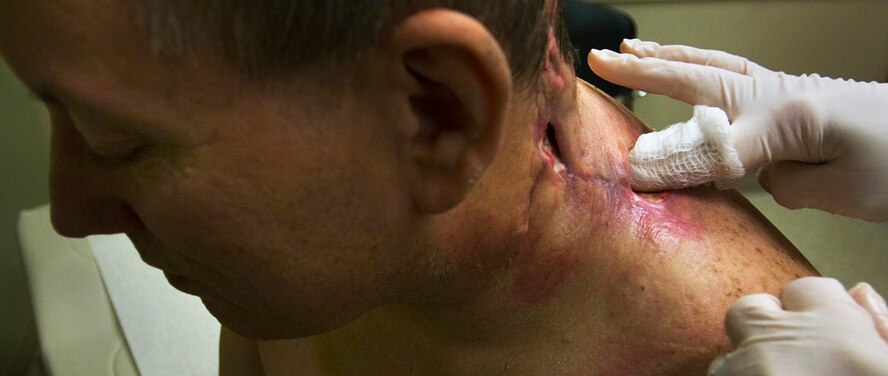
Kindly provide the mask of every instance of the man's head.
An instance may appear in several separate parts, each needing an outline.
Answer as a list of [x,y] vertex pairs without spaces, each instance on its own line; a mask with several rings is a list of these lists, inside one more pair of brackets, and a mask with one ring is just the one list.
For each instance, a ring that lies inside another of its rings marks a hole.
[[[515,97],[543,98],[534,84],[552,67],[545,62],[559,57],[556,4],[537,1],[412,1],[373,6],[341,1],[283,2],[155,2],[51,0],[39,1],[14,0],[0,3],[0,52],[22,80],[46,102],[52,117],[51,193],[53,225],[65,236],[126,232],[149,264],[164,270],[173,286],[201,297],[211,312],[227,326],[243,334],[259,338],[305,336],[333,329],[384,303],[417,303],[451,299],[503,260],[507,237],[523,224],[521,202],[527,198],[529,176],[511,171],[512,165],[527,166],[538,112],[528,107],[536,100]],[[494,162],[510,168],[483,175]],[[325,78],[341,69],[350,72],[328,82]]]
[[445,8],[462,12],[482,22],[499,43],[508,58],[513,76],[520,86],[533,85],[543,66],[550,28],[557,24],[556,35],[567,58],[571,50],[561,26],[559,1],[527,0],[478,1],[474,0],[419,0],[358,2],[343,0],[283,0],[248,2],[225,0],[219,1],[133,0],[137,20],[150,37],[159,51],[180,57],[194,51],[215,53],[235,62],[244,72],[255,78],[281,77],[322,68],[342,74],[360,72],[355,63],[382,40],[402,20],[421,11],[437,8]]

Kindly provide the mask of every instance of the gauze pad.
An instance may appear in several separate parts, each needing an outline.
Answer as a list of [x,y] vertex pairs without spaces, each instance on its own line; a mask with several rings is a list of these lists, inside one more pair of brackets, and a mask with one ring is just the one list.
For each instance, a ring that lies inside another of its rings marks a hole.
[[742,177],[745,171],[735,149],[731,144],[731,127],[726,113],[718,108],[703,106],[694,106],[694,116],[686,122],[674,124],[663,130],[642,135],[637,141],[629,156],[633,171],[632,186],[635,191],[650,192],[691,187],[713,182],[730,180]]

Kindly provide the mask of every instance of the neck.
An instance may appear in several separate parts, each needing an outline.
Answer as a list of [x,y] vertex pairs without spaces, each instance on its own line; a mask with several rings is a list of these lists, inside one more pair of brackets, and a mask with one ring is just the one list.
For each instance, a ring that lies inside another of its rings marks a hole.
[[[640,266],[633,254],[644,248],[626,241],[636,236],[640,224],[632,224],[634,208],[646,201],[631,193],[623,159],[635,138],[643,131],[640,124],[627,124],[635,118],[624,116],[608,97],[581,83],[574,98],[577,106],[539,109],[522,117],[529,126],[523,137],[510,137],[517,142],[503,149],[528,150],[525,161],[505,160],[487,173],[485,179],[505,181],[509,187],[519,187],[519,194],[504,194],[501,186],[476,201],[471,200],[452,215],[440,235],[461,234],[444,253],[459,256],[448,262],[457,267],[478,265],[466,274],[442,275],[448,290],[461,291],[459,298],[425,305],[393,305],[381,307],[348,326],[319,340],[321,352],[343,353],[332,349],[351,348],[355,364],[375,364],[390,371],[392,358],[420,374],[504,374],[571,374],[607,370],[624,370],[642,356],[649,359],[676,353],[676,344],[635,330],[646,326],[631,314],[638,306],[635,280],[644,280],[651,269]],[[516,174],[514,165],[534,165],[530,174]],[[492,210],[503,215],[478,219],[476,214]],[[524,200],[525,204],[502,203],[503,196]],[[369,341],[366,346],[356,343],[361,338]],[[336,367],[350,363],[339,358]],[[659,367],[664,363],[648,362]]]
[[[341,329],[312,338],[314,348],[298,341],[296,348],[313,348],[328,374],[488,374],[677,375],[704,374],[710,361],[729,348],[723,325],[724,313],[734,300],[751,293],[774,293],[791,280],[814,273],[797,252],[738,196],[703,188],[642,197],[629,189],[627,153],[645,127],[593,88],[579,84],[574,106],[534,108],[532,100],[521,104],[533,109],[515,115],[511,124],[524,124],[506,136],[498,158],[462,205],[431,220],[425,244],[435,244],[434,259],[419,260],[414,268],[419,279],[406,284],[400,303],[382,306]],[[546,148],[541,130],[552,123],[558,148]],[[556,156],[564,164],[564,170],[554,168]]]

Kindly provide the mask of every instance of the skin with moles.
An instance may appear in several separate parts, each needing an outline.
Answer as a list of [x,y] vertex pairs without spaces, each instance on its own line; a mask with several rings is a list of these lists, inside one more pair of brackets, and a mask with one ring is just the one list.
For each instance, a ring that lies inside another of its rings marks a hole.
[[[361,72],[334,88],[298,80],[297,90],[279,90],[247,80],[218,58],[197,54],[187,61],[159,58],[129,18],[121,1],[0,1],[0,51],[25,84],[46,95],[53,121],[51,183],[54,226],[65,236],[126,232],[146,262],[163,270],[173,287],[198,296],[226,327],[221,348],[223,373],[246,374],[248,368],[274,374],[511,374],[645,375],[702,374],[711,359],[728,347],[721,320],[729,304],[743,294],[778,291],[786,282],[814,271],[784,239],[738,195],[704,188],[653,195],[636,195],[629,187],[628,149],[646,128],[623,108],[593,88],[576,80],[552,43],[538,93],[513,89],[506,56],[480,22],[454,11],[423,12],[404,20],[361,66]],[[297,340],[256,342],[245,339],[302,338]]]

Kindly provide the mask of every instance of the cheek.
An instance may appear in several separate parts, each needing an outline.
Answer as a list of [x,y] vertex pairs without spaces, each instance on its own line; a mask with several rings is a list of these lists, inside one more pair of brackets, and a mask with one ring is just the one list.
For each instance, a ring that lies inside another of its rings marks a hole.
[[[250,313],[298,311],[302,315],[340,301],[344,304],[356,300],[355,296],[344,296],[340,292],[357,290],[343,288],[354,275],[359,275],[353,260],[359,260],[360,245],[343,230],[344,225],[333,220],[319,207],[308,207],[285,198],[296,193],[271,192],[244,181],[208,179],[204,180],[193,177],[185,182],[169,184],[155,191],[157,195],[143,211],[144,221],[151,236],[156,238],[161,249],[148,249],[143,252],[157,252],[166,259],[159,262],[181,270],[214,288],[222,305],[228,304],[247,308]],[[358,286],[369,284],[363,281],[350,284]],[[308,189],[303,195],[319,194]]]
[[[231,268],[235,258],[243,258],[249,248],[270,248],[271,243],[282,242],[281,235],[275,235],[276,227],[297,225],[284,222],[280,214],[284,212],[301,213],[284,199],[292,193],[282,191],[281,171],[269,173],[256,168],[261,161],[254,155],[226,152],[221,146],[212,146],[175,154],[158,155],[152,163],[147,163],[132,171],[130,178],[132,189],[132,205],[152,235],[160,240],[173,253],[183,253],[185,257],[219,268]],[[286,188],[294,191],[299,186],[291,185]]]
[[147,193],[138,202],[137,208],[149,231],[173,252],[180,253],[193,262],[217,271],[236,283],[255,285],[257,290],[272,285],[289,285],[307,293],[322,280],[330,281],[327,293],[334,293],[333,287],[355,276],[373,274],[366,270],[377,266],[383,258],[372,253],[373,249],[391,249],[383,244],[397,237],[385,228],[393,228],[391,219],[379,214],[397,212],[397,204],[386,198],[385,185],[360,184],[373,179],[349,168],[349,163],[332,163],[327,158],[308,164],[297,161],[244,155],[236,160],[195,162],[173,174],[143,182],[141,191]]

